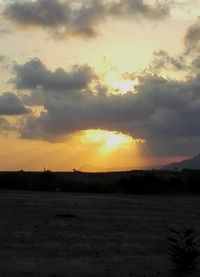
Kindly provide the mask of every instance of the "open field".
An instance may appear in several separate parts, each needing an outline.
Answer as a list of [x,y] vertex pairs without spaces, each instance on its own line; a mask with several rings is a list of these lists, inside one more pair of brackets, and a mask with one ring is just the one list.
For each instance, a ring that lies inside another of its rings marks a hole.
[[40,277],[51,276],[71,276],[114,276],[147,276],[169,276],[170,266],[166,253],[165,237],[168,233],[168,228],[177,224],[194,227],[200,233],[200,196],[150,196],[82,194],[35,192],[0,191],[0,276],[36,276]]

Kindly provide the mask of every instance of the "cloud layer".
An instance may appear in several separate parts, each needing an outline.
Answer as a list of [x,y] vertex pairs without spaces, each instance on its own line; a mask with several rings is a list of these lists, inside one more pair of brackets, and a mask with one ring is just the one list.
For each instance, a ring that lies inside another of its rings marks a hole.
[[[63,138],[78,131],[90,129],[102,129],[121,132],[130,135],[136,139],[144,139],[147,145],[155,155],[171,155],[190,154],[198,151],[200,142],[200,127],[198,119],[200,115],[200,33],[199,20],[187,30],[184,41],[185,47],[183,53],[174,57],[164,50],[156,51],[149,71],[138,76],[139,82],[136,94],[132,92],[122,95],[112,94],[105,85],[101,84],[101,79],[89,65],[76,65],[66,70],[60,67],[51,71],[42,61],[37,58],[32,59],[23,64],[14,64],[14,77],[12,83],[18,94],[7,92],[0,96],[0,127],[7,129],[7,121],[1,116],[22,115],[23,119],[18,130],[22,137],[28,139],[40,139],[52,141]],[[131,1],[127,0],[114,5],[112,1],[109,7],[109,13],[120,17],[120,10],[130,8],[133,3],[140,14],[148,13],[142,1]],[[175,80],[164,78],[160,74],[163,69],[186,72],[188,76],[183,80]],[[59,20],[65,20],[66,12],[63,8],[64,15],[54,19],[46,19],[46,14],[42,12],[43,20],[39,19],[39,25],[55,26]],[[40,8],[41,3],[45,5],[45,0],[41,2],[29,2],[35,7]],[[42,111],[39,115],[29,111],[36,107]],[[57,2],[52,0],[51,4],[70,5],[63,2]],[[82,5],[75,7],[76,12],[82,12]],[[134,74],[128,73],[129,79]],[[129,12],[127,11],[125,16],[129,16]],[[20,4],[14,3],[12,7]],[[0,60],[4,61],[3,55]],[[101,3],[97,1],[97,5]]]
[[99,32],[99,25],[105,21],[108,17],[123,18],[128,18],[135,20],[142,18],[150,20],[159,20],[169,16],[169,5],[158,3],[156,0],[154,4],[148,4],[143,0],[122,0],[116,1],[90,0],[70,2],[69,1],[49,0],[38,0],[36,1],[31,1],[15,2],[6,6],[4,13],[5,17],[20,27],[37,27],[46,29],[52,33],[55,37],[62,38],[72,36],[95,37]]
[[92,69],[87,66],[72,67],[68,72],[58,69],[53,72],[47,69],[45,65],[38,59],[33,59],[23,65],[15,65],[16,78],[15,83],[16,87],[21,90],[29,88],[31,92],[29,96],[24,97],[24,103],[30,106],[33,105],[43,106],[44,110],[37,119],[34,115],[27,115],[21,127],[21,133],[23,138],[30,138],[50,140],[55,140],[64,136],[81,130],[102,128],[102,129],[122,132],[128,134],[137,139],[145,139],[150,148],[158,154],[181,154],[183,150],[190,141],[200,142],[200,126],[196,119],[200,117],[200,74],[185,81],[180,81],[168,80],[157,75],[148,75],[140,77],[140,84],[137,89],[137,94],[129,93],[123,95],[107,94],[107,91],[102,91],[102,87],[95,86],[95,89],[88,85],[97,80]]

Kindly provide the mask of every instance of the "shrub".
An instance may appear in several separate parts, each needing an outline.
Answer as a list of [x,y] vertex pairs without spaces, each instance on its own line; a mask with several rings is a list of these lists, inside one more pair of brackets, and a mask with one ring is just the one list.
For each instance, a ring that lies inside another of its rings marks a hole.
[[167,240],[168,248],[168,252],[170,260],[174,263],[176,270],[180,272],[185,272],[189,273],[197,271],[196,267],[199,262],[200,254],[200,248],[197,242],[196,233],[195,235],[195,230],[191,228],[173,228],[175,229],[170,228],[170,236],[166,238]]

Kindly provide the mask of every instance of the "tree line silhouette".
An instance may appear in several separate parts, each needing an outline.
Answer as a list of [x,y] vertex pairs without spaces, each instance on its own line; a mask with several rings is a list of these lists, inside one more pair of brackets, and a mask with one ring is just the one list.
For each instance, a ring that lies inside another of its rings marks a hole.
[[113,172],[103,173],[86,173],[77,171],[71,172],[53,172],[49,170],[45,170],[44,172],[26,172],[22,171],[16,172],[0,172],[0,189],[38,191],[50,191],[73,192],[102,193],[142,194],[196,194],[200,193],[200,170],[188,170],[186,169],[180,172],[172,171],[157,170],[147,171]]

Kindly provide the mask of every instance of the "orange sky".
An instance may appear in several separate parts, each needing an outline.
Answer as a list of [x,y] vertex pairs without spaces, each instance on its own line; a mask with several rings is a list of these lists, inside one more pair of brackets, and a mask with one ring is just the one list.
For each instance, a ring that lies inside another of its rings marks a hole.
[[[199,152],[198,148],[200,135],[197,131],[198,127],[190,128],[193,117],[197,118],[198,98],[194,87],[190,88],[193,81],[197,83],[198,69],[185,68],[184,64],[197,64],[199,53],[197,47],[200,37],[191,38],[188,34],[192,25],[200,35],[199,23],[197,19],[200,1],[179,1],[166,7],[166,1],[140,1],[142,8],[133,0],[126,0],[119,6],[123,12],[113,12],[115,6],[109,6],[102,0],[98,6],[95,0],[88,1],[83,8],[78,0],[80,6],[67,7],[67,1],[51,0],[38,0],[34,2],[17,0],[9,3],[1,0],[0,5],[1,22],[0,27],[0,68],[1,72],[0,93],[0,170],[42,170],[46,168],[53,170],[66,170],[92,168],[96,170],[105,169],[144,168],[181,160]],[[67,19],[65,7],[71,8],[71,20]],[[44,7],[48,16],[40,18],[40,12]],[[26,10],[30,9],[32,13],[27,16],[24,12],[23,5],[27,5]],[[60,13],[56,14],[55,9],[51,9],[51,5],[57,5]],[[77,18],[74,9],[78,7],[81,16]],[[57,37],[60,30],[65,35]],[[180,90],[189,94],[177,94]],[[192,47],[189,51],[188,44]]]

